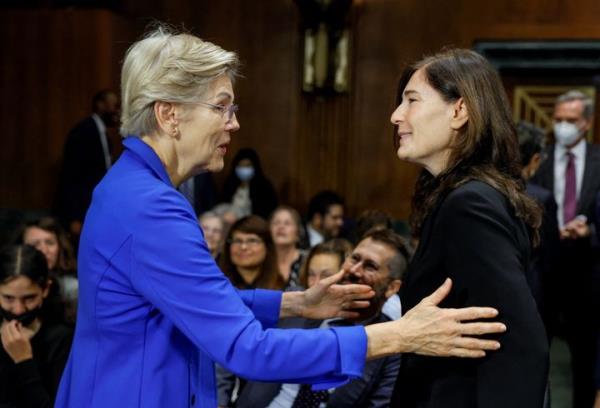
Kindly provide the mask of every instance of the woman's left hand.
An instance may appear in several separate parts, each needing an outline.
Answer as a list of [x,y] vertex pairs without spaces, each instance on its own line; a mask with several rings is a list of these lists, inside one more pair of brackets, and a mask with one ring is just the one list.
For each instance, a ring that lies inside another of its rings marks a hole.
[[33,358],[32,348],[29,340],[29,336],[24,332],[21,324],[15,320],[7,322],[5,321],[0,329],[0,335],[3,347],[7,353],[16,364],[26,360]]
[[321,280],[314,286],[302,292],[287,292],[283,293],[280,317],[283,318],[287,317],[298,316],[310,319],[325,319],[335,317],[346,318],[346,319],[358,317],[360,315],[352,309],[366,308],[371,303],[367,300],[373,297],[375,293],[370,286],[357,284],[337,284],[345,274],[343,270],[336,274]]

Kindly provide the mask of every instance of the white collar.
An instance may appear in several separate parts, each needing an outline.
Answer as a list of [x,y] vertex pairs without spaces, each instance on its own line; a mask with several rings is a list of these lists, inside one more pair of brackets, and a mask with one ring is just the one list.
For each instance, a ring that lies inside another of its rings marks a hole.
[[102,135],[106,134],[106,127],[104,123],[98,114],[94,113],[92,115],[93,120],[94,120],[100,134]]

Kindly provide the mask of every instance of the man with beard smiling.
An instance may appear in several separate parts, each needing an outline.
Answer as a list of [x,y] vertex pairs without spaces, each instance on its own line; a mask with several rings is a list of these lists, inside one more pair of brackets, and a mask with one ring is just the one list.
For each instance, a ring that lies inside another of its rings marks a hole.
[[[243,389],[235,405],[237,408],[256,407],[283,408],[288,407],[297,408],[325,406],[330,407],[349,407],[353,406],[384,407],[389,406],[391,395],[400,365],[400,356],[391,356],[366,362],[362,378],[354,380],[336,389],[325,391],[312,391],[309,385],[248,382]],[[352,321],[336,319],[322,321],[306,321],[300,326],[307,328],[346,326],[357,324],[366,325],[388,321],[391,319],[380,311],[386,300],[400,289],[402,277],[406,270],[410,254],[402,238],[387,228],[369,231],[342,264],[345,275],[341,283],[358,283],[371,286],[377,294],[371,300],[371,305],[367,308],[359,310],[360,316]]]
[[112,149],[106,129],[117,129],[119,122],[119,97],[113,90],[101,90],[92,99],[92,114],[80,122],[69,132],[64,148],[63,160],[55,204],[56,211],[61,220],[73,236],[78,237],[85,214],[91,202],[93,189],[104,176],[112,163]]

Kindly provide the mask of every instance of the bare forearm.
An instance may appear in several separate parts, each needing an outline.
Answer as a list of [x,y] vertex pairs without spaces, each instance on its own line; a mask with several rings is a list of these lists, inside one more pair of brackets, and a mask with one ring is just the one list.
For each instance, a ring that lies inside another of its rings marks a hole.
[[303,317],[304,303],[304,297],[303,292],[283,292],[282,297],[279,318],[299,317]]

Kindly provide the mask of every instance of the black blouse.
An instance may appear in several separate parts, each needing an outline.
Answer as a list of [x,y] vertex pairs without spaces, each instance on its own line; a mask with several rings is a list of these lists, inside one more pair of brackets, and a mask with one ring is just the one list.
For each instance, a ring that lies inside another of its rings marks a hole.
[[3,347],[0,347],[0,407],[18,407],[28,408],[51,407],[55,399],[61,376],[69,354],[73,333],[72,329],[61,324],[49,325],[42,324],[39,330],[31,340],[33,358],[16,364],[12,360]]

